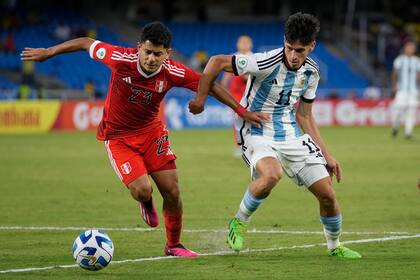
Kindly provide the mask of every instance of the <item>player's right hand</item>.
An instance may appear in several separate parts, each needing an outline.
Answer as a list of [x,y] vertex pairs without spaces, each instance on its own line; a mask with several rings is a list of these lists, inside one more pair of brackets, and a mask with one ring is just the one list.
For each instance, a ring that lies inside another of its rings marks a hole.
[[193,114],[199,114],[204,111],[204,102],[201,101],[196,98],[189,102],[189,111]]
[[244,120],[256,127],[261,128],[263,123],[268,122],[270,119],[270,115],[269,115],[265,113],[258,112],[254,112],[246,111],[242,117]]
[[52,56],[49,50],[45,48],[26,48],[21,52],[20,57],[21,55],[21,60],[26,61],[31,61],[42,62],[46,60]]
[[342,176],[342,170],[340,164],[334,157],[330,156],[326,157],[325,158],[327,162],[327,163],[326,167],[328,172],[329,173],[331,178],[335,175],[337,183],[340,183]]

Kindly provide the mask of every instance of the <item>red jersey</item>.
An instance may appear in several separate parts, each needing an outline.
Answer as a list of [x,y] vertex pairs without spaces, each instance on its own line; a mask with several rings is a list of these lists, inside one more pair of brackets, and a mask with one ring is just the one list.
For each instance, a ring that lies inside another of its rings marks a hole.
[[240,101],[246,89],[247,79],[247,77],[233,75],[230,82],[230,90],[231,94],[237,102],[241,102]]
[[144,134],[163,125],[158,116],[160,104],[167,92],[173,87],[181,87],[190,89],[196,92],[201,75],[182,64],[174,62],[170,59],[165,60],[160,68],[155,72],[149,75],[143,72],[138,61],[138,50],[135,48],[126,48],[112,45],[99,41],[95,41],[90,48],[89,53],[92,58],[103,63],[109,67],[112,71],[103,113],[103,117],[98,127],[97,139],[104,140],[121,138]]

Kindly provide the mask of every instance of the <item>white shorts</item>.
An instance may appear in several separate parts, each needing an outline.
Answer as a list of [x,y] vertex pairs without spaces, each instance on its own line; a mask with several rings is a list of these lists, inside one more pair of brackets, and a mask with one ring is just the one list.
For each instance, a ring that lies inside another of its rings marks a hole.
[[393,102],[393,106],[395,107],[402,108],[411,107],[409,106],[417,107],[419,104],[419,97],[417,93],[413,92],[398,91]]
[[259,160],[266,157],[271,157],[275,158],[279,161],[287,175],[299,186],[304,186],[309,187],[314,183],[330,175],[325,167],[326,161],[320,149],[315,143],[309,135],[305,134],[295,139],[283,142],[276,142],[261,136],[253,136],[249,134],[245,136],[243,147],[243,157],[245,161],[251,168],[251,175],[253,180],[258,177],[256,170],[256,165]]

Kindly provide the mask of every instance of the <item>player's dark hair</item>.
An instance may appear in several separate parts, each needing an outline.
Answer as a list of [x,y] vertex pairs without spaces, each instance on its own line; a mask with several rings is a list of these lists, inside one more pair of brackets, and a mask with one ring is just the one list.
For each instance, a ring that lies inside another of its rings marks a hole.
[[320,23],[318,19],[314,16],[306,13],[299,12],[290,16],[287,20],[285,26],[285,38],[288,43],[292,43],[299,42],[303,45],[307,45],[314,41],[315,41],[320,29]]
[[146,42],[148,40],[155,45],[162,45],[166,48],[169,48],[171,45],[172,35],[170,31],[163,23],[157,21],[148,24],[143,27],[141,32],[140,41],[142,43]]

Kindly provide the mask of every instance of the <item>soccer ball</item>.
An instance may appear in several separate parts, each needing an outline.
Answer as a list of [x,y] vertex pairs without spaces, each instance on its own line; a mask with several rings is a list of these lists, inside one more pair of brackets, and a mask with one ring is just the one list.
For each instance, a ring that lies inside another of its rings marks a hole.
[[107,266],[111,261],[113,256],[114,248],[113,243],[109,237],[105,232],[100,231],[96,229],[91,229],[81,233],[76,239],[73,244],[73,256],[77,264],[82,268],[88,270],[100,270]]

